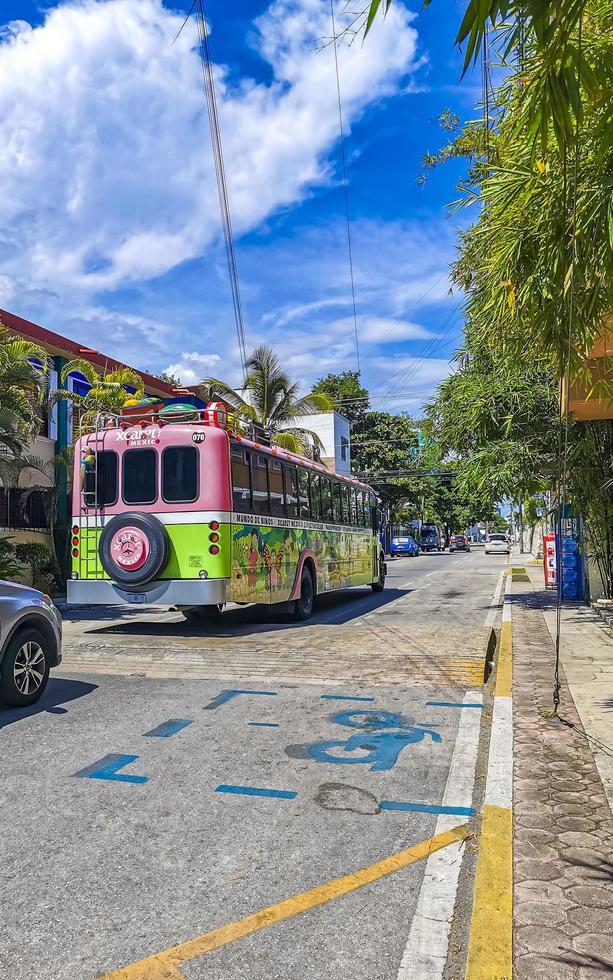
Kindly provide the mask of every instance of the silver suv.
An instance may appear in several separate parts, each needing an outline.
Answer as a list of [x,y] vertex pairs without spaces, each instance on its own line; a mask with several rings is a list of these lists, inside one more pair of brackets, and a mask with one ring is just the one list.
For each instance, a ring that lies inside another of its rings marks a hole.
[[0,581],[0,701],[12,706],[27,706],[38,700],[47,685],[50,668],[58,665],[61,661],[61,645],[62,623],[60,614],[49,597],[35,589],[18,584]]

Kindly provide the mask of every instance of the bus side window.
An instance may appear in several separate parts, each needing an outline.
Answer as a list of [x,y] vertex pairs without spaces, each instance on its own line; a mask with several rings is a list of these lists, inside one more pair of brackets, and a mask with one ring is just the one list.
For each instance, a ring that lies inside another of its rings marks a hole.
[[186,503],[195,501],[198,496],[198,451],[195,446],[178,446],[165,448],[162,453],[162,497],[165,502],[181,502]]
[[333,489],[333,518],[335,523],[342,523],[342,485],[334,480],[332,485]]
[[269,462],[270,497],[271,515],[277,517],[285,517],[285,512],[283,478],[283,471],[281,461],[272,457]]
[[310,473],[310,494],[311,514],[312,520],[319,521],[323,520],[322,516],[321,495],[320,476],[316,473]]
[[253,510],[254,514],[267,515],[269,512],[268,477],[268,460],[266,455],[257,453],[253,453],[251,458],[252,466],[252,488]]
[[309,472],[303,467],[298,467],[299,495],[299,514],[302,519],[309,519],[311,516],[311,512],[309,492]]
[[368,528],[372,527],[371,499],[370,495],[367,491],[363,491],[364,511],[364,526]]
[[118,496],[118,456],[114,451],[106,450],[101,450],[91,454],[88,462],[82,462],[83,472],[82,486],[84,505],[88,507],[103,507],[115,504]]
[[322,519],[326,522],[333,522],[332,499],[332,488],[331,481],[327,478],[321,477],[321,491]]
[[123,456],[122,476],[123,480],[123,501],[128,504],[150,504],[155,502],[157,498],[157,469],[158,453],[153,449],[136,448],[126,450]]
[[343,485],[343,520],[345,524],[351,524],[351,508],[350,503],[352,495],[352,491],[350,487],[344,484]]
[[298,517],[298,497],[297,474],[296,466],[285,464],[283,465],[284,474],[287,517],[294,519]]
[[252,511],[251,494],[250,467],[249,452],[241,447],[233,444],[231,454],[232,472],[233,506],[234,511],[240,513],[248,513]]
[[365,526],[364,513],[364,496],[362,490],[356,490],[357,506],[357,522],[358,526],[363,527]]
[[358,522],[357,521],[356,492],[354,488],[349,488],[350,510],[350,523],[354,526],[356,526]]

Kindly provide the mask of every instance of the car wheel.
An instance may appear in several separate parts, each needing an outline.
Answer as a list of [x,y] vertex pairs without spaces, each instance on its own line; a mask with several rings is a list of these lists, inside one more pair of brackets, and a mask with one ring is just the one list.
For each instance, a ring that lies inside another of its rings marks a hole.
[[31,626],[18,631],[11,639],[7,647],[0,669],[0,699],[6,704],[13,706],[25,706],[33,704],[40,698],[48,682],[50,661],[48,641],[42,632]]
[[303,621],[308,620],[311,616],[314,608],[315,594],[313,579],[310,569],[305,565],[302,570],[301,581],[300,594],[299,598],[295,600],[294,607],[294,619],[298,621]]

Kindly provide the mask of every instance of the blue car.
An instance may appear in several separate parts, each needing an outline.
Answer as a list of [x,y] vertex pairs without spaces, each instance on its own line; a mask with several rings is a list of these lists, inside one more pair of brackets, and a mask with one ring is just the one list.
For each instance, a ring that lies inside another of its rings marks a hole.
[[409,534],[405,535],[395,536],[391,539],[390,552],[391,556],[402,555],[413,557],[417,556],[421,554],[421,550],[414,538]]

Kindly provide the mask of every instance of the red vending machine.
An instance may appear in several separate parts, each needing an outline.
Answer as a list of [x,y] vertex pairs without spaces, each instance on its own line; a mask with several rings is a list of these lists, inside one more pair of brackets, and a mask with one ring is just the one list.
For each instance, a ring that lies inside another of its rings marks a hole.
[[556,589],[557,579],[556,539],[555,533],[543,535],[544,564],[545,586],[552,589]]

